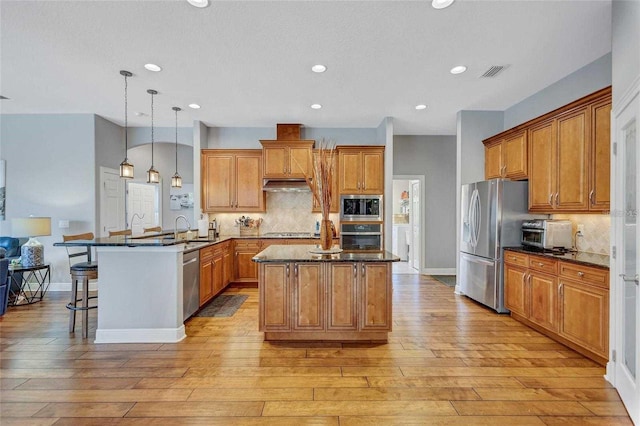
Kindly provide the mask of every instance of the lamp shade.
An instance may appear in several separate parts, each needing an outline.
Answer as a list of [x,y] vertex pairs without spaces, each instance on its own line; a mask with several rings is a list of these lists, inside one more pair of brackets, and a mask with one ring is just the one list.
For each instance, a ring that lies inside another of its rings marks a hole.
[[47,236],[51,235],[51,217],[28,217],[26,218],[20,218],[12,219],[12,232],[15,237],[26,237]]

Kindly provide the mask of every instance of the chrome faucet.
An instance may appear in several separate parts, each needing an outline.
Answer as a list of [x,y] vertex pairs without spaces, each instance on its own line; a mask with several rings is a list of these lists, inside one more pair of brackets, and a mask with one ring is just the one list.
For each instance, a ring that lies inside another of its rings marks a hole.
[[130,224],[130,228],[132,228],[134,223],[134,220],[136,217],[140,219],[141,221],[144,218],[145,214],[143,213],[141,217],[138,213],[134,213],[132,216]]
[[188,233],[190,230],[190,224],[187,218],[183,215],[180,215],[176,217],[174,225],[174,239],[177,240],[178,238],[178,231],[177,227],[178,219],[182,218],[186,222]]

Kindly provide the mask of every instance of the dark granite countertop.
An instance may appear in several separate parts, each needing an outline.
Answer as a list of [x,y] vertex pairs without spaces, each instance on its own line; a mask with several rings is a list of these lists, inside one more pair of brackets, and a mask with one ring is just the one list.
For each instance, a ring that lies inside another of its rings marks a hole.
[[610,261],[610,257],[607,255],[585,252],[569,252],[564,254],[536,251],[519,246],[517,247],[507,247],[504,249],[527,254],[546,257],[559,260],[566,261],[587,266],[600,267],[598,268],[609,269]]
[[270,246],[252,258],[253,261],[258,263],[273,262],[371,262],[395,262],[400,260],[400,258],[387,251],[375,252],[350,252],[346,251],[335,254],[319,254],[311,253],[309,250],[317,247],[313,245],[279,245],[275,244]]

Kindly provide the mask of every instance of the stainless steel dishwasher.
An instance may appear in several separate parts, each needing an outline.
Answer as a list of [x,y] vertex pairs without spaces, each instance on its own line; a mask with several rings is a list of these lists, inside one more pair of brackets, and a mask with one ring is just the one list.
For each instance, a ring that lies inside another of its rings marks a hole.
[[186,321],[190,317],[198,310],[199,306],[199,250],[195,250],[183,254],[183,321]]

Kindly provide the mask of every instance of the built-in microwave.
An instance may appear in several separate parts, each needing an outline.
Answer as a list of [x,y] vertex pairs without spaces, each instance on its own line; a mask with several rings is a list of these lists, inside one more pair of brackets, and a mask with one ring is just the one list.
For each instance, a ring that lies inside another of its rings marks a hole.
[[340,200],[340,217],[341,221],[383,221],[383,212],[382,195],[341,195]]

